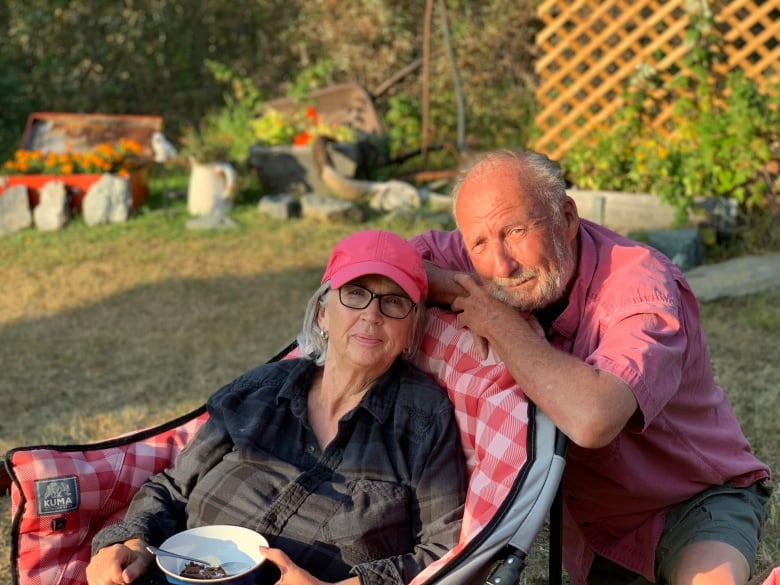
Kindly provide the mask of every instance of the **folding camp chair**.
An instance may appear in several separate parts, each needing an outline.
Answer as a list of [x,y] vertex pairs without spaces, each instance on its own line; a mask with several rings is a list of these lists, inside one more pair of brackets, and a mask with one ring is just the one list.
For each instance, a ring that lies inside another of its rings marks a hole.
[[[563,471],[565,440],[546,417],[527,400],[504,367],[491,352],[486,360],[480,360],[469,331],[457,328],[454,314],[435,308],[430,310],[417,364],[447,389],[454,406],[470,474],[465,511],[459,544],[417,577],[411,585],[461,585],[473,583],[508,585],[517,584],[527,556],[553,505]],[[103,526],[120,521],[131,498],[148,476],[168,466],[207,416],[204,406],[168,423],[101,442],[82,445],[19,446],[5,455],[5,478],[0,477],[0,488],[10,488],[12,518],[11,564],[14,585],[84,585],[92,536]],[[551,580],[554,584],[560,577],[560,559],[551,556]],[[271,361],[295,355],[292,344]],[[557,540],[558,521],[551,521],[551,543]]]

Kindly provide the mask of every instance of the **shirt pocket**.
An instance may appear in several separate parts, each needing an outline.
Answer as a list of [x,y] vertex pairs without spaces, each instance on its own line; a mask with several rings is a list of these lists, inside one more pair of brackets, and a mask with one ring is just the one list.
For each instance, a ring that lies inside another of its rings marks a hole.
[[396,483],[366,479],[357,479],[347,483],[343,499],[325,528],[327,538],[344,551],[345,558],[351,558],[356,562],[367,562],[374,559],[408,553],[414,546],[418,514],[412,505],[410,489]]

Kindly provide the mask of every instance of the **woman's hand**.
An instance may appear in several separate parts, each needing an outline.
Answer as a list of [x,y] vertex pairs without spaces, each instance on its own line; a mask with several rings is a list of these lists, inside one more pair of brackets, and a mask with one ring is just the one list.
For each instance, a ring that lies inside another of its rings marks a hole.
[[125,585],[131,583],[147,571],[154,557],[146,549],[147,542],[139,539],[133,539],[121,544],[111,545],[100,550],[90,561],[86,569],[87,580],[90,585]]
[[[276,585],[326,585],[324,582],[316,578],[293,562],[284,552],[277,548],[260,547],[260,551],[265,556],[267,560],[275,564],[280,571],[281,575]],[[359,585],[360,582],[358,576],[339,582],[339,585]]]

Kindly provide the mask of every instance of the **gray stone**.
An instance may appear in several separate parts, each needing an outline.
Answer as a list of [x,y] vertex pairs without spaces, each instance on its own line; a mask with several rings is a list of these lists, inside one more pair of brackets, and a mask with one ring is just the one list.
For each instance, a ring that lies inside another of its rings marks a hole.
[[780,287],[780,252],[758,256],[741,257],[714,264],[710,264],[699,266],[685,273],[686,278],[698,300],[703,302],[710,301],[725,297],[737,297],[759,293],[773,288]]
[[309,194],[302,197],[301,201],[302,213],[303,217],[310,218],[326,222],[334,222],[349,221],[358,222],[363,221],[364,215],[360,208],[348,201],[327,196],[314,194]]
[[66,224],[69,217],[69,211],[67,191],[64,183],[60,181],[48,181],[39,191],[39,203],[33,210],[34,221],[36,228],[40,231],[55,231],[60,229]]
[[403,181],[393,180],[379,183],[372,188],[368,195],[370,207],[375,210],[384,211],[403,209],[418,209],[421,205],[421,196],[417,189],[412,185]]
[[233,229],[238,226],[231,218],[227,217],[224,211],[221,207],[217,206],[207,216],[191,219],[186,222],[186,228],[193,230]]
[[703,261],[703,244],[698,229],[694,228],[666,230],[656,230],[647,232],[648,243],[671,259],[681,270],[686,271],[700,265]]
[[259,202],[257,208],[258,212],[278,220],[285,220],[300,215],[300,205],[295,197],[289,194],[278,194],[263,197]]
[[30,208],[28,192],[27,187],[23,185],[17,185],[5,189],[0,195],[0,234],[4,234],[13,233],[32,226],[32,214]]
[[86,224],[90,226],[102,224],[123,222],[127,220],[132,203],[129,181],[128,179],[105,173],[97,182],[90,187],[82,202],[82,213]]
[[[581,218],[587,219],[623,234],[627,234],[639,230],[662,230],[678,224],[678,214],[672,206],[664,202],[656,195],[640,193],[580,190],[575,187],[568,190],[567,194],[575,201]],[[739,212],[739,204],[735,199],[719,197],[700,197],[694,198],[692,207],[687,214],[688,225],[696,226],[704,223],[710,225],[722,233],[731,233],[736,229]]]
[[452,212],[453,201],[450,195],[441,194],[434,191],[423,192],[424,200],[432,210],[437,211]]
[[737,200],[732,198],[716,197],[699,198],[695,202],[695,208],[705,210],[708,219],[707,223],[717,230],[718,232],[727,234],[732,233],[736,230],[739,213],[739,205]]

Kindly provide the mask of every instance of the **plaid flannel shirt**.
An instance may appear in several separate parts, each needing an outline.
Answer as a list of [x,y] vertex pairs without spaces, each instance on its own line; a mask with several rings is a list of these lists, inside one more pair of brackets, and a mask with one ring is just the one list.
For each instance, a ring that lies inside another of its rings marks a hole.
[[405,583],[457,543],[467,479],[452,408],[443,391],[415,368],[400,360],[366,393],[359,406],[341,420],[336,438],[322,452],[306,420],[306,392],[316,366],[308,360],[289,360],[257,367],[220,390],[208,402],[210,418],[182,452],[174,467],[149,479],[132,502],[124,521],[100,531],[93,542],[94,549],[138,536],[155,545],[183,528],[211,524],[239,524],[253,529],[267,537],[272,546],[281,547],[296,563],[325,581],[337,581],[357,573],[363,583]]

